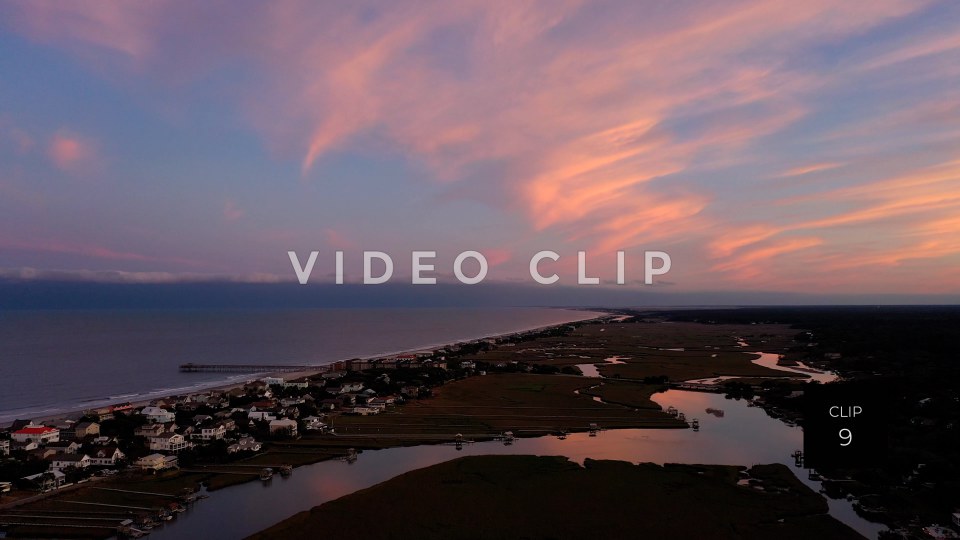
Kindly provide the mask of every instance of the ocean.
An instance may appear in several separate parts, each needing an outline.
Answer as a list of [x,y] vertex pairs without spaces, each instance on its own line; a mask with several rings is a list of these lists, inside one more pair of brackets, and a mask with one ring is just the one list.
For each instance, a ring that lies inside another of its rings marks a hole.
[[189,392],[225,383],[255,379],[261,374],[179,373],[178,365],[186,362],[205,363],[322,365],[350,358],[382,355],[590,318],[599,314],[586,311],[538,308],[420,309],[176,310],[0,311],[0,426],[18,418],[37,418],[124,401],[135,401]]

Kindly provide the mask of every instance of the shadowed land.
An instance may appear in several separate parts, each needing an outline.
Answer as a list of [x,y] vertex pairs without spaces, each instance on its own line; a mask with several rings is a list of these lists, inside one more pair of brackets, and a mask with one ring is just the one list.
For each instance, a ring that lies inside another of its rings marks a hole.
[[[784,465],[759,465],[742,474],[743,468],[724,466],[630,464],[625,462],[586,460],[584,468],[561,457],[507,456],[479,456],[462,458],[407,473],[380,484],[302,512],[250,538],[256,540],[314,538],[318,530],[331,537],[352,536],[367,538],[626,538],[809,539],[855,539],[861,536],[828,515],[826,501],[799,482]],[[377,519],[361,519],[374,508]]]

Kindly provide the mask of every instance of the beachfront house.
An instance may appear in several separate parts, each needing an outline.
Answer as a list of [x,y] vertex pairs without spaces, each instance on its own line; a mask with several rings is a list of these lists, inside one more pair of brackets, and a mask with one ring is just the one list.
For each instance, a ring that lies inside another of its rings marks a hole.
[[51,469],[56,470],[62,470],[72,467],[78,469],[84,469],[91,465],[89,456],[82,454],[57,454],[51,461]]
[[88,436],[98,436],[100,432],[100,424],[96,422],[80,422],[73,427],[74,433],[74,438],[78,439],[82,439]]
[[153,406],[143,407],[140,414],[145,417],[149,423],[162,423],[173,422],[175,419],[175,413],[174,413],[162,408]]
[[110,419],[114,417],[114,410],[109,407],[103,407],[101,408],[92,409],[84,411],[84,416],[95,418],[99,421],[105,421]]
[[154,453],[137,460],[134,465],[143,470],[149,470],[158,471],[177,467],[177,456],[166,456],[158,453]]
[[115,446],[105,446],[97,449],[90,454],[90,466],[113,466],[125,459],[126,455]]
[[30,442],[45,444],[59,441],[60,433],[60,429],[44,426],[29,425],[11,433],[12,440],[23,443]]
[[270,435],[286,434],[293,436],[297,436],[297,423],[295,420],[287,419],[271,420],[269,424]]
[[187,442],[183,435],[171,432],[165,432],[161,434],[148,439],[148,448],[155,451],[178,452],[187,448]]

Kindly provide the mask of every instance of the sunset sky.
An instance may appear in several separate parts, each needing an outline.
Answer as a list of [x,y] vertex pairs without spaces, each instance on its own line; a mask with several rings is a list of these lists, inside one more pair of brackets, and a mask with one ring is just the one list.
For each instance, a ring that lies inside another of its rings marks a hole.
[[333,272],[333,250],[346,250],[348,277],[356,279],[362,249],[393,253],[398,277],[408,275],[410,250],[438,250],[437,276],[448,282],[453,258],[462,250],[481,250],[491,263],[488,281],[531,282],[526,269],[532,253],[549,248],[563,255],[557,268],[566,282],[576,274],[576,251],[587,250],[591,272],[611,281],[616,250],[623,249],[639,271],[643,250],[662,250],[671,254],[674,268],[659,284],[664,290],[847,293],[960,294],[960,1],[696,1],[178,2],[32,2],[0,3],[0,278],[157,282],[221,279],[244,281],[294,280],[286,250],[321,250],[317,274]]

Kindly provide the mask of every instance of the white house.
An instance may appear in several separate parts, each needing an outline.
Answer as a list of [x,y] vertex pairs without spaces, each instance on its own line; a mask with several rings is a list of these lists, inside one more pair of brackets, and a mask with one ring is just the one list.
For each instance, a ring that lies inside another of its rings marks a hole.
[[261,450],[262,444],[251,437],[243,437],[238,442],[228,446],[228,453],[234,453],[242,451],[250,451],[257,452]]
[[177,456],[166,456],[156,453],[141,458],[135,462],[135,466],[144,470],[153,470],[157,471],[177,467]]
[[134,436],[150,438],[151,437],[158,436],[166,431],[164,424],[158,424],[148,424],[138,427],[134,432]]
[[149,423],[162,423],[173,422],[175,419],[175,414],[160,407],[149,406],[143,408],[141,411],[141,415],[145,417]]
[[24,477],[22,479],[32,482],[38,486],[41,491],[47,491],[59,488],[66,480],[65,474],[58,470],[53,470]]
[[13,450],[19,450],[28,452],[40,448],[37,442],[32,440],[28,442],[15,442],[13,446]]
[[19,442],[24,442],[31,441],[41,443],[59,442],[60,430],[56,428],[41,426],[30,425],[15,431],[11,434],[12,440]]
[[187,442],[183,435],[170,432],[166,432],[148,439],[150,450],[173,452],[178,452],[187,448]]
[[115,446],[108,446],[106,447],[99,448],[90,455],[90,465],[95,466],[114,466],[119,461],[125,459],[126,455]]
[[59,442],[50,443],[46,445],[46,449],[51,449],[59,453],[69,454],[73,453],[77,453],[81,446],[75,441],[57,441]]
[[381,408],[369,406],[354,406],[343,411],[347,414],[365,416],[378,414]]
[[62,470],[70,467],[74,467],[79,469],[83,469],[91,465],[89,456],[77,454],[59,454],[54,456],[51,463],[51,469],[56,470]]
[[302,419],[303,424],[305,430],[323,430],[326,426],[318,417],[314,416],[309,416]]
[[270,434],[285,432],[291,436],[297,436],[297,422],[290,419],[280,419],[278,420],[272,420],[269,425]]
[[223,439],[226,434],[226,427],[221,423],[217,423],[213,425],[205,427],[201,427],[198,432],[193,435],[194,438],[206,441]]
[[265,411],[250,411],[248,414],[248,419],[251,420],[276,421],[276,417],[273,412]]
[[296,388],[307,388],[309,384],[307,380],[303,379],[296,381],[287,381],[283,378],[279,377],[267,377],[260,380],[268,386],[272,386],[276,385],[285,388],[295,387]]

